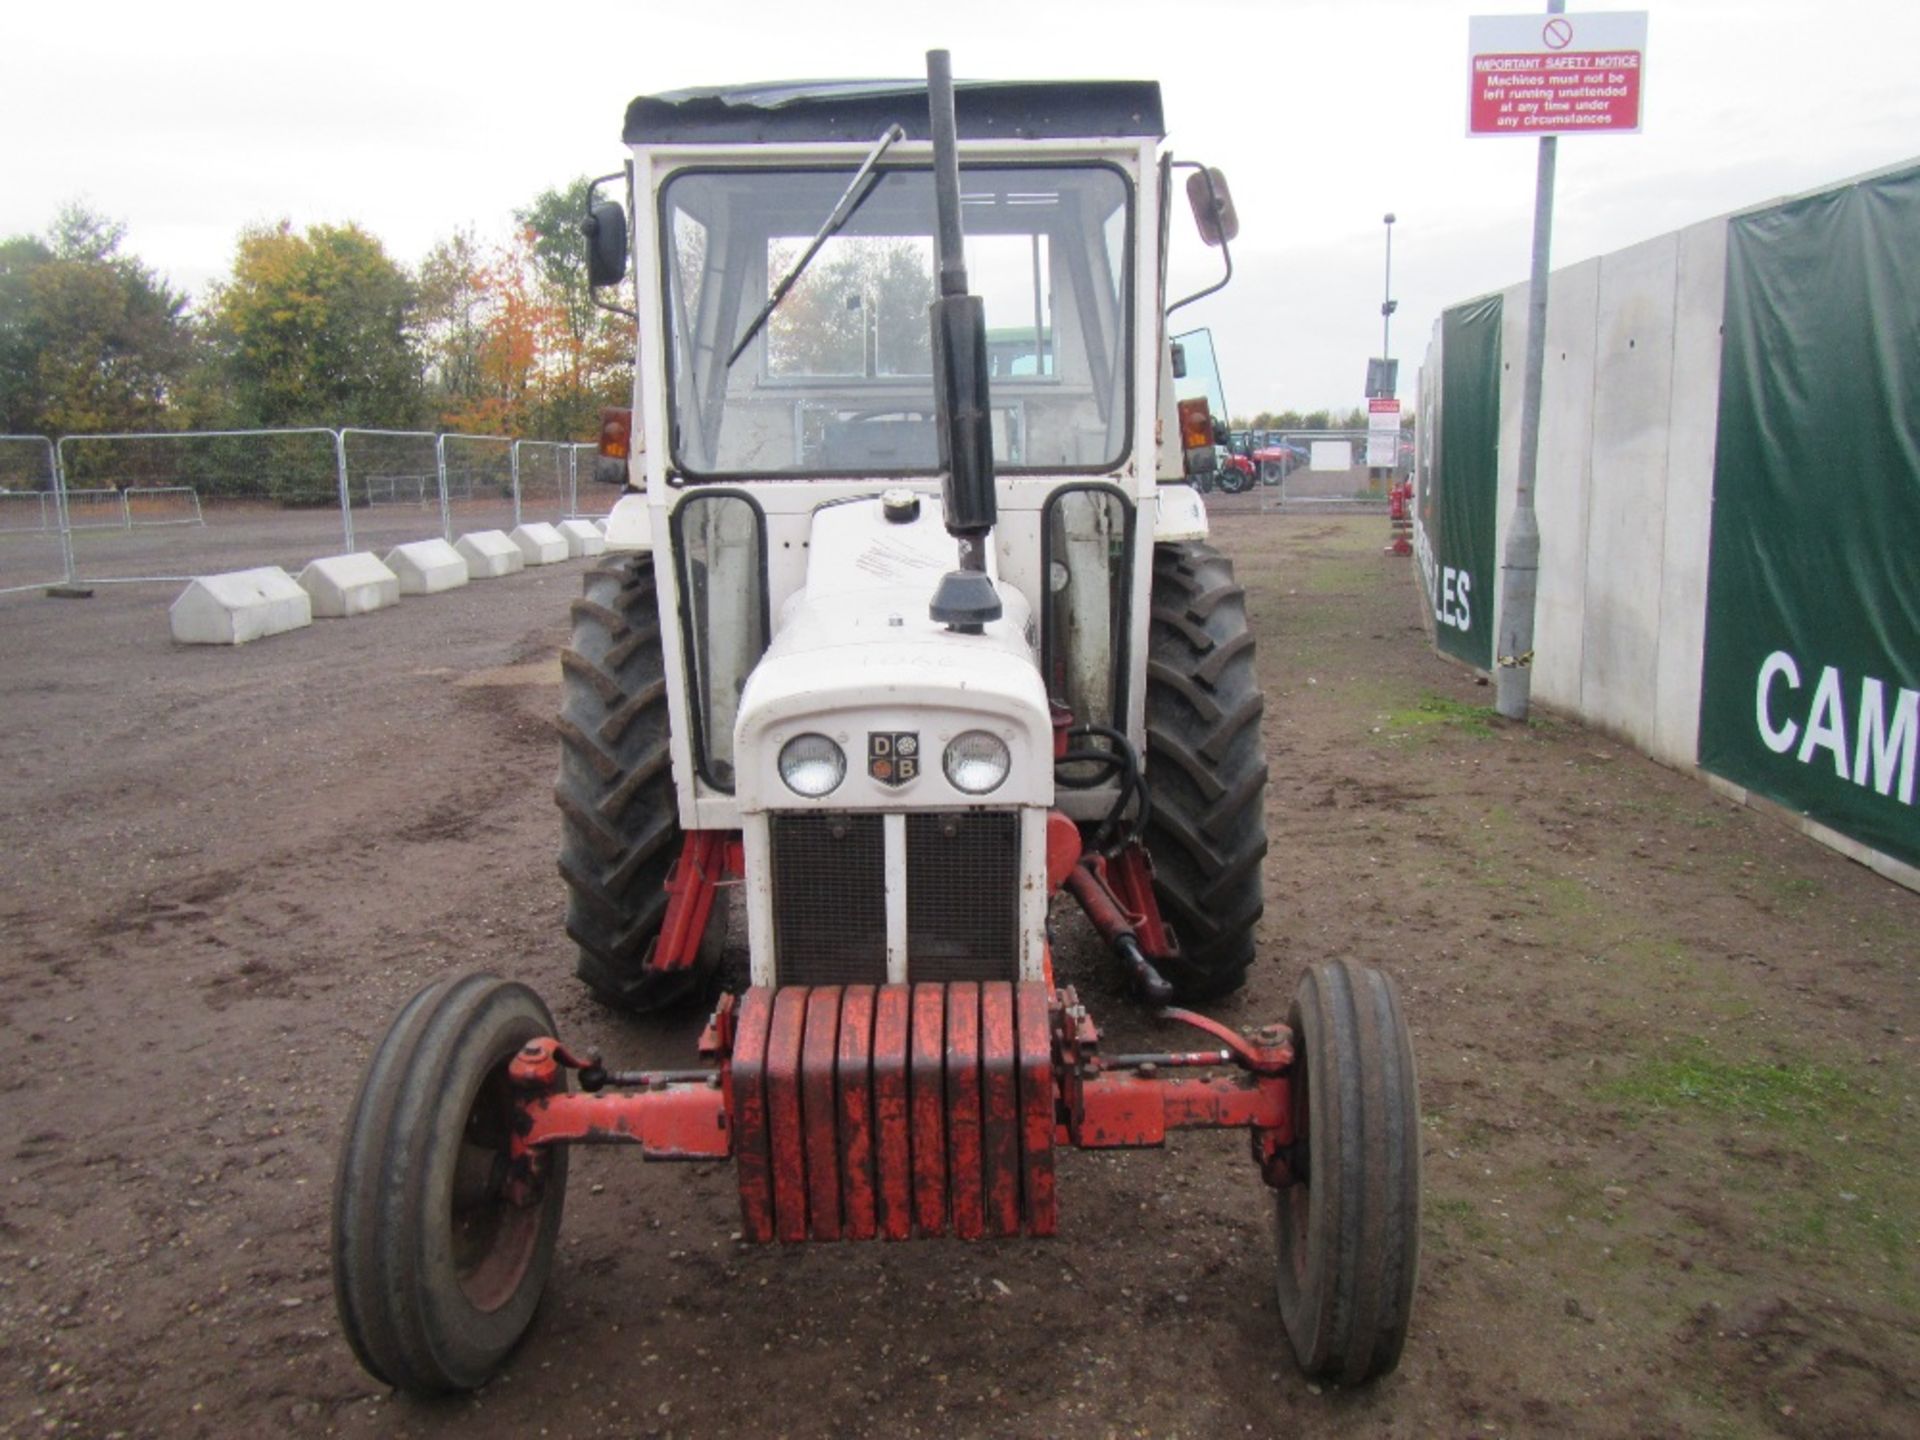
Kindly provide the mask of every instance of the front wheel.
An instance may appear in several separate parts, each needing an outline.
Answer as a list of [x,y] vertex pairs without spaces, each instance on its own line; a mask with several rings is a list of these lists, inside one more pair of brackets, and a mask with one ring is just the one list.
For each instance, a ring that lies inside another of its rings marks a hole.
[[1296,1164],[1305,1176],[1276,1195],[1277,1295],[1282,1319],[1300,1366],[1307,1374],[1353,1386],[1387,1374],[1396,1367],[1408,1332],[1418,1256],[1420,1196],[1420,1135],[1416,1082],[1410,1036],[1392,982],[1380,971],[1336,961],[1312,967],[1298,987],[1289,1017],[1296,1057],[1291,1078]]
[[531,989],[489,976],[471,975],[440,981],[424,989],[403,1008],[373,1057],[354,1104],[336,1175],[332,1220],[333,1279],[341,1326],[358,1360],[373,1377],[411,1393],[428,1394],[475,1389],[490,1378],[529,1326],[550,1272],[566,1187],[566,1151],[552,1152],[540,1191],[531,1204],[514,1204],[503,1193],[514,1114],[507,1067],[526,1042],[554,1033],[553,1017]]

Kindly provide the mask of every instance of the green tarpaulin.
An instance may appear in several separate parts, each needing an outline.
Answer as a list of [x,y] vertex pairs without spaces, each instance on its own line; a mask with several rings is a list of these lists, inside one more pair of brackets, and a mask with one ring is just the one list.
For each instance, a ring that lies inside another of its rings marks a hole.
[[1699,757],[1701,766],[1913,865],[1920,860],[1920,473],[1920,168],[1805,198],[1730,221]]
[[1496,582],[1495,542],[1500,404],[1502,298],[1497,294],[1444,311],[1441,323],[1440,444],[1426,491],[1420,498],[1420,524],[1425,537],[1420,559],[1440,649],[1485,670],[1491,666],[1493,614]]

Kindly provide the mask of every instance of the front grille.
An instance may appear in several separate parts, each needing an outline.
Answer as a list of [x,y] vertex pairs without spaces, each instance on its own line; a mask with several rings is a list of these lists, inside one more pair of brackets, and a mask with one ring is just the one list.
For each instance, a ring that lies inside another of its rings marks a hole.
[[1017,978],[1018,895],[1020,868],[1018,812],[957,812],[908,815],[906,856],[909,977],[912,981],[1012,980]]
[[879,814],[802,813],[770,816],[771,867],[778,979],[781,984],[883,984],[887,979],[884,824]]

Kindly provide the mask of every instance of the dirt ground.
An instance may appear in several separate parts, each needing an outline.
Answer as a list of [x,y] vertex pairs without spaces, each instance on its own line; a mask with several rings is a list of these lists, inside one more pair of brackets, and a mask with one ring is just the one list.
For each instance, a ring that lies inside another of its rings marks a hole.
[[[1413,1334],[1396,1375],[1352,1395],[1305,1384],[1286,1352],[1271,1297],[1270,1205],[1237,1139],[1188,1135],[1167,1152],[1063,1158],[1061,1238],[1049,1242],[745,1248],[726,1168],[647,1166],[621,1150],[577,1154],[561,1254],[545,1308],[504,1376],[477,1396],[429,1405],[392,1396],[358,1371],[337,1331],[327,1273],[327,1201],[338,1134],[362,1065],[393,1011],[424,981],[458,967],[531,981],[554,1005],[564,1036],[625,1065],[688,1063],[700,1017],[640,1025],[599,1009],[571,981],[550,793],[558,652],[578,564],[493,582],[232,651],[171,646],[161,589],[110,589],[89,602],[1,598],[0,1033],[13,1059],[0,1116],[0,1436],[1561,1436],[1904,1436],[1920,1411],[1920,1166],[1915,1166],[1919,898],[1573,723],[1496,723],[1486,689],[1427,649],[1408,562],[1381,556],[1386,519],[1220,505],[1215,534],[1238,561],[1260,637],[1272,775],[1263,958],[1246,993],[1219,1012],[1241,1025],[1282,1017],[1300,967],[1339,954],[1389,968],[1415,1028],[1424,1114],[1425,1237]],[[1173,1040],[1127,1001],[1077,919],[1062,913],[1061,969],[1119,1041]]]

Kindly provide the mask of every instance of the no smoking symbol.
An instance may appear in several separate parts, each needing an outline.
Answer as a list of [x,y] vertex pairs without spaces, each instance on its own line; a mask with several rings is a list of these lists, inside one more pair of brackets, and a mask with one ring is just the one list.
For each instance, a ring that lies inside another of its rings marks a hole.
[[1551,19],[1543,28],[1542,37],[1546,47],[1555,50],[1561,50],[1571,43],[1573,38],[1573,28],[1570,22],[1564,19]]

